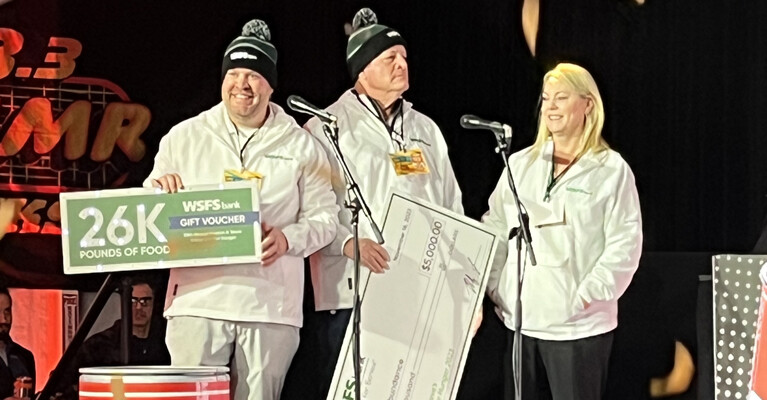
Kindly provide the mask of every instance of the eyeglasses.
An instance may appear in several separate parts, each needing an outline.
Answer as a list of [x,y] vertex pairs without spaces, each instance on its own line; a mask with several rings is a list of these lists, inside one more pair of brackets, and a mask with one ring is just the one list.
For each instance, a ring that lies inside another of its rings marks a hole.
[[131,300],[133,306],[136,306],[136,304],[140,304],[142,307],[146,307],[150,304],[152,303],[153,299],[152,297],[132,297]]

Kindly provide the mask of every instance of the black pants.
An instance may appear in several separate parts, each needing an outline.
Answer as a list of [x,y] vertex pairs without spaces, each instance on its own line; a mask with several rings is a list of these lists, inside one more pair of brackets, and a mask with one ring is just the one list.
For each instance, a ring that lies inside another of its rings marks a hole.
[[[609,360],[613,339],[613,333],[609,332],[604,334],[571,341],[551,341],[522,336],[522,400],[600,400],[605,390]],[[509,400],[514,399],[514,384],[512,366],[512,352],[514,332],[508,331],[508,348],[505,360],[505,398]]]
[[344,309],[335,311],[305,312],[304,319],[304,326],[301,331],[301,342],[287,375],[280,400],[325,400],[329,391],[346,330],[352,314],[352,309]]

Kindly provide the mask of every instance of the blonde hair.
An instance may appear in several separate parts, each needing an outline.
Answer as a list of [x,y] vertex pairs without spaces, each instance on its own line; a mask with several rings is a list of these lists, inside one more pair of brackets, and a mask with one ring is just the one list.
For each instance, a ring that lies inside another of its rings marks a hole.
[[[590,99],[593,103],[592,110],[586,115],[579,150],[576,154],[576,158],[589,151],[600,152],[610,148],[601,135],[604,124],[605,116],[603,103],[595,81],[589,72],[581,66],[568,63],[560,63],[546,74],[543,79],[544,86],[550,79],[557,79],[583,98]],[[534,160],[551,136],[539,109],[539,121],[538,132],[532,150]]]

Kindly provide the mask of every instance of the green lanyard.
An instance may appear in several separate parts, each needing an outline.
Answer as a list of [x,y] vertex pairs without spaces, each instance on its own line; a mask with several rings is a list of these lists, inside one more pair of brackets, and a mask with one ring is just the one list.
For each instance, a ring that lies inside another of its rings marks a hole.
[[554,161],[554,157],[552,154],[551,168],[548,182],[543,200],[545,202],[550,201],[550,197],[551,192],[556,184],[560,179],[570,168],[578,159],[579,157],[574,158],[565,168],[560,174],[555,177],[554,175],[556,162]]

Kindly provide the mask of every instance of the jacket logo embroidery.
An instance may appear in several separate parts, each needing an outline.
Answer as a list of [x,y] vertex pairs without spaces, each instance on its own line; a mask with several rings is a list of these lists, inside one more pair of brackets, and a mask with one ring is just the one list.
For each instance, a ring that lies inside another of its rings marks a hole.
[[591,195],[593,193],[581,188],[567,187],[566,186],[566,190],[570,192],[577,193],[579,193],[587,195]]
[[295,159],[293,158],[275,154],[269,154],[265,155],[266,158],[283,160],[290,161],[294,161]]
[[431,143],[430,143],[418,138],[410,138],[410,141],[415,142],[422,143],[427,146],[431,147],[432,146]]

